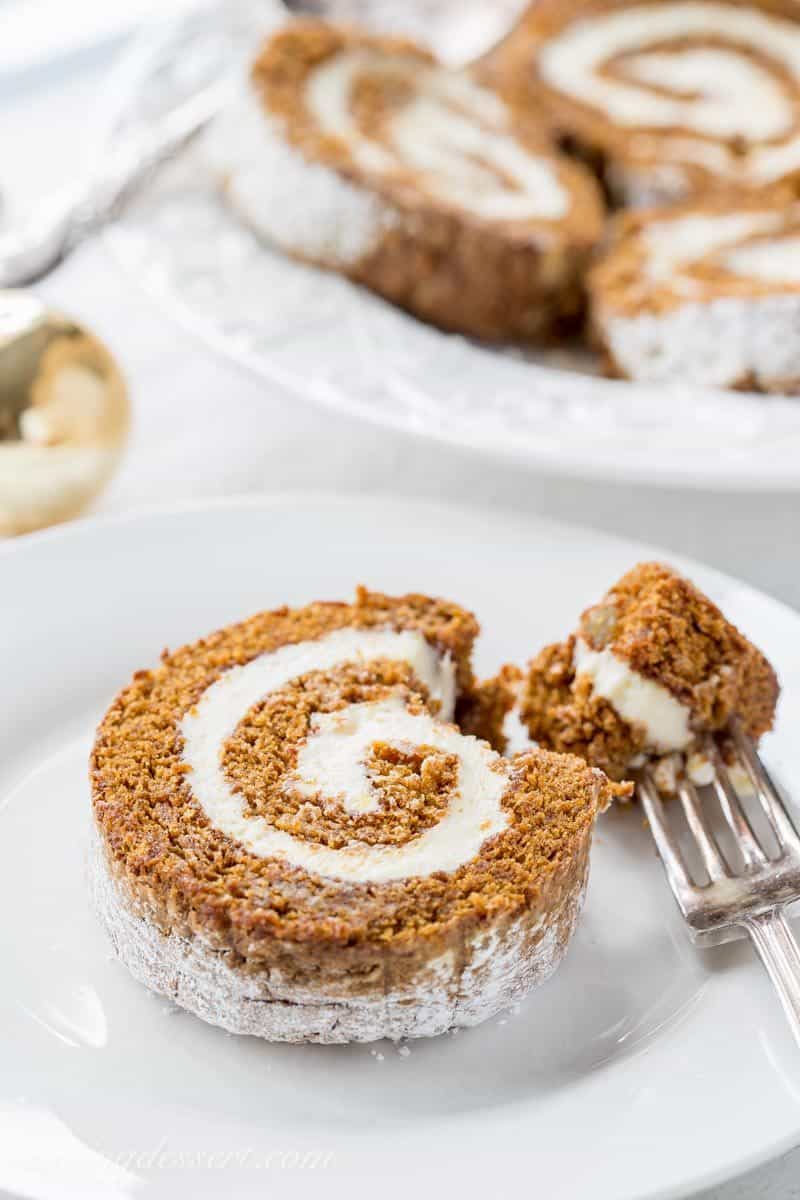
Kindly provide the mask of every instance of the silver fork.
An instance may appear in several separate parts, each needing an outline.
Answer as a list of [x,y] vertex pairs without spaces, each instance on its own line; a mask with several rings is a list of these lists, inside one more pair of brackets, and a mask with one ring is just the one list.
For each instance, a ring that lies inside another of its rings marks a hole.
[[767,847],[755,831],[715,742],[709,738],[705,748],[715,770],[708,789],[716,794],[724,824],[734,840],[740,861],[731,862],[732,854],[724,854],[699,791],[688,778],[678,784],[678,795],[685,823],[706,877],[699,881],[688,866],[666,814],[658,788],[649,770],[643,770],[636,786],[671,887],[694,943],[709,947],[749,935],[775,987],[796,1040],[800,1045],[800,948],[785,916],[786,905],[800,898],[800,837],[776,788],[750,740],[735,720],[729,730],[736,753],[774,836],[776,849]]
[[104,161],[87,179],[69,186],[43,202],[21,226],[0,234],[0,288],[10,288],[32,283],[46,275],[74,247],[116,214],[130,193],[164,162],[200,132],[222,108],[232,91],[231,80],[213,82],[185,101],[144,132],[122,133],[104,157]]

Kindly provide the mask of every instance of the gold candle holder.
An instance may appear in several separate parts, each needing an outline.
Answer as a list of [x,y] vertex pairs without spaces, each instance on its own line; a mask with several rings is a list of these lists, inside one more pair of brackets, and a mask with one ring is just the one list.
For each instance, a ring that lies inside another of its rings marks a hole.
[[129,426],[129,403],[124,379],[111,353],[97,338],[68,317],[48,309],[31,293],[0,290],[0,535],[18,535],[77,516],[96,497],[114,473],[127,438]]

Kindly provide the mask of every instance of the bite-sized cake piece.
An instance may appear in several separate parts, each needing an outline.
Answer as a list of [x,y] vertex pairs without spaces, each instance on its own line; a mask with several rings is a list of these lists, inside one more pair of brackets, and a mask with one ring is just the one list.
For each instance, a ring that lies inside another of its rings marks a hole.
[[547,110],[557,131],[603,170],[614,198],[628,205],[666,202],[721,185],[756,189],[792,177],[800,170],[800,7],[792,0],[537,0],[512,36],[489,61],[493,78]]
[[342,273],[434,325],[486,339],[538,339],[583,309],[582,274],[602,228],[602,201],[590,174],[558,153],[530,120],[520,121],[504,101],[466,74],[447,70],[414,43],[300,20],[280,30],[266,43],[252,70],[249,94],[212,134],[211,150],[232,206],[268,242],[300,260]]
[[[507,759],[453,722],[464,709],[474,723],[482,703],[469,660],[478,624],[459,606],[416,595],[394,599],[361,591],[353,605],[324,603],[263,613],[163,657],[159,668],[137,673],[101,722],[90,763],[96,836],[91,862],[93,900],[119,957],[137,979],[214,1025],[274,1040],[340,1042],[433,1035],[453,1027],[473,1025],[518,999],[556,968],[572,935],[583,900],[594,816],[611,798],[607,779],[577,758],[536,751]],[[512,700],[502,681],[491,684],[483,710],[493,733]]]
[[771,728],[779,691],[776,676],[767,660],[692,583],[665,565],[644,562],[629,572],[598,603],[584,612],[577,631],[564,642],[546,647],[529,665],[521,715],[533,739],[550,749],[577,754],[620,781],[649,761],[663,790],[673,791],[676,777],[685,769],[698,782],[708,782],[709,763],[703,753],[703,737],[724,731],[734,716],[754,740]]
[[603,348],[611,372],[632,379],[669,383],[688,383],[755,390],[793,392],[800,388],[800,205],[793,190],[785,186],[754,196],[731,194],[625,216],[607,253],[590,275],[591,314],[595,338]]

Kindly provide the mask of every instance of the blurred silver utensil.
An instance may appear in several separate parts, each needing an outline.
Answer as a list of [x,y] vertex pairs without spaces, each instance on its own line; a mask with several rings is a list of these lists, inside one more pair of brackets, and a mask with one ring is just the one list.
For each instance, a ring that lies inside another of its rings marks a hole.
[[505,38],[530,4],[530,0],[284,0],[287,8],[295,14],[321,17],[328,20],[359,23],[380,32],[405,34],[429,45],[443,62],[451,66],[462,66],[484,55]]
[[[710,739],[705,751],[713,771],[704,799],[688,777],[678,784],[678,798],[683,817],[682,835],[687,849],[693,848],[696,866],[691,868],[680,845],[681,833],[666,811],[651,771],[644,770],[637,789],[674,895],[694,943],[707,947],[749,936],[776,989],[796,1041],[800,1044],[800,948],[784,914],[787,904],[800,899],[800,838],[781,798],[748,737],[734,721],[730,732],[740,770],[749,784],[761,815],[765,828],[759,835],[716,745]],[[716,814],[712,815],[711,801],[716,796]]]
[[209,85],[145,129],[124,130],[104,154],[102,162],[84,180],[66,187],[48,199],[22,224],[0,235],[0,287],[9,288],[33,282],[48,273],[71,249],[115,215],[127,197],[160,165],[184,146],[218,114],[232,93],[233,82],[226,80]]
[[[19,226],[0,234],[0,287],[12,287],[30,283],[46,274],[86,237],[113,218],[127,198],[161,163],[173,156],[220,112],[237,87],[237,80],[229,77],[209,83],[180,105],[157,120],[120,131],[103,156],[103,160],[84,180],[67,186],[45,201]],[[487,52],[508,33],[528,4],[528,0],[405,0],[401,5],[394,0],[283,0],[283,4],[267,5],[263,22],[252,19],[254,32],[262,22],[265,29],[283,12],[311,14],[329,19],[361,22],[374,29],[412,35],[427,43],[450,65],[461,65]]]
[[83,327],[59,313],[48,310],[36,297],[23,291],[0,291],[0,536],[20,534],[74,516],[94,498],[115,469],[128,433],[129,413],[125,383],[116,362],[104,345]]

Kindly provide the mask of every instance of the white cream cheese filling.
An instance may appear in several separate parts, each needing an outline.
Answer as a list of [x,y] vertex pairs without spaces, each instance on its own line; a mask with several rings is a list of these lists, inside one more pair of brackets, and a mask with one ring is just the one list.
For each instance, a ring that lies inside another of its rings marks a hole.
[[[800,138],[797,134],[796,101],[788,83],[768,65],[771,60],[792,79],[800,80],[800,23],[756,9],[712,2],[631,5],[571,22],[539,50],[538,67],[548,85],[608,116],[613,123],[633,129],[678,129],[699,134],[696,140],[664,134],[659,143],[661,157],[693,162],[711,169],[767,182],[800,166]],[[732,46],[691,46],[662,52],[660,43],[717,35]],[[726,142],[738,137],[754,144],[745,158],[705,138]],[[768,60],[765,65],[736,52],[736,45],[754,48]],[[605,71],[612,61],[618,60],[616,73]]]
[[692,264],[729,246],[735,247],[745,238],[779,230],[786,219],[786,212],[767,209],[760,211],[747,211],[727,213],[700,213],[654,222],[645,227],[641,236],[647,255],[644,269],[649,279],[656,281],[672,280],[681,267]]
[[[456,695],[454,663],[441,655],[418,632],[362,631],[344,629],[314,641],[284,646],[226,672],[207,689],[181,723],[184,761],[191,769],[188,778],[194,797],[213,826],[260,857],[276,857],[313,873],[352,881],[381,883],[441,871],[452,871],[475,856],[487,839],[505,829],[507,821],[501,802],[508,785],[508,772],[502,769],[503,760],[488,745],[443,722],[453,716]],[[300,750],[295,776],[288,784],[306,795],[322,794],[341,801],[348,812],[364,812],[376,809],[364,760],[377,740],[406,746],[428,744],[457,757],[459,765],[457,791],[439,823],[403,845],[370,845],[355,842],[339,849],[307,841],[274,828],[265,818],[246,813],[242,796],[233,789],[222,770],[222,748],[251,707],[270,693],[309,672],[382,658],[407,662],[435,700],[440,702],[442,719],[409,711],[400,696],[374,703],[355,704],[339,712],[317,717],[311,734]]]
[[800,236],[794,235],[751,242],[733,249],[723,257],[726,268],[740,275],[767,283],[800,285]]
[[596,651],[584,639],[578,638],[575,643],[574,666],[576,677],[581,676],[590,678],[593,693],[607,700],[624,721],[644,728],[647,742],[647,750],[660,754],[685,750],[693,740],[689,708],[679,702],[665,687],[635,671],[609,648]]
[[[791,132],[793,125],[793,112],[784,89],[770,72],[760,64],[734,51],[719,47],[688,47],[678,51],[641,53],[626,60],[623,69],[624,74],[662,89],[674,93],[680,110],[688,101],[682,98],[701,91],[704,95],[703,108],[695,101],[689,101],[692,118],[691,127],[706,127],[703,131],[723,138],[745,134],[752,140],[777,138]],[[758,104],[746,108],[746,100],[758,95]]]
[[[411,169],[418,175],[420,185],[432,196],[490,220],[558,219],[567,213],[570,200],[551,160],[529,152],[512,134],[510,114],[503,101],[494,93],[477,85],[465,75],[423,65],[413,58],[391,57],[374,51],[353,49],[336,55],[312,74],[306,93],[306,104],[321,133],[344,140],[356,162],[364,169],[380,176]],[[355,119],[350,98],[360,76],[396,77],[413,85],[413,97],[388,118],[385,141],[367,136]]]

